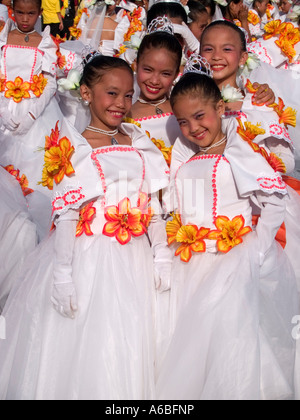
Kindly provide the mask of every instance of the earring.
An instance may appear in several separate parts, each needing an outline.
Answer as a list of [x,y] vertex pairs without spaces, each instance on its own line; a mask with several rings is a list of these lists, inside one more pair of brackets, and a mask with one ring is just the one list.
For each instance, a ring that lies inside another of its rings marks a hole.
[[243,64],[239,66],[241,70],[243,70],[245,66]]
[[83,105],[87,107],[90,105],[89,101],[85,100],[83,100]]
[[226,117],[225,113],[224,115],[223,113],[221,116],[222,119],[225,119]]

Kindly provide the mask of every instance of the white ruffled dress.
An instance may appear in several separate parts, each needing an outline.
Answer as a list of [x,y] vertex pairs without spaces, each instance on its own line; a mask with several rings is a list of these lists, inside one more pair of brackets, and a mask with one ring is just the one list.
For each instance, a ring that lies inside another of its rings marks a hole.
[[[22,278],[11,294],[4,312],[7,328],[7,339],[0,343],[1,367],[0,399],[89,399],[128,400],[151,399],[154,395],[155,339],[155,320],[154,316],[155,294],[153,256],[147,235],[132,238],[126,245],[121,245],[115,237],[105,236],[102,232],[107,221],[104,208],[117,205],[125,198],[129,198],[132,209],[138,206],[140,192],[155,193],[160,189],[166,187],[168,182],[167,167],[161,154],[134,124],[122,124],[121,130],[132,138],[132,146],[114,145],[93,150],[79,134],[71,140],[75,150],[72,160],[76,175],[67,177],[58,185],[53,198],[54,217],[70,209],[79,209],[92,202],[97,214],[89,225],[94,235],[88,236],[84,234],[76,239],[73,257],[73,278],[77,291],[79,309],[74,320],[63,318],[53,309],[50,299],[53,280],[53,263],[55,231],[49,239],[39,246],[24,269]],[[59,125],[60,133],[70,139],[72,130],[65,120]]]
[[[254,230],[243,237],[243,242],[226,253],[217,252],[215,241],[206,239],[206,251],[202,253],[193,253],[189,263],[183,262],[179,256],[174,259],[171,295],[171,340],[158,378],[156,398],[164,400],[202,400],[291,399],[296,398],[296,383],[300,373],[295,366],[297,341],[292,336],[294,326],[292,321],[299,312],[299,301],[294,271],[282,249],[274,240],[265,256],[259,255],[264,237],[259,239]],[[165,198],[170,204],[175,195],[173,207],[181,216],[182,224],[216,229],[214,222],[218,216],[227,216],[230,220],[242,214],[245,226],[252,226],[252,216],[251,199],[255,199],[255,192],[264,193],[266,200],[274,194],[286,201],[286,190],[280,176],[274,172],[262,158],[237,137],[237,123],[233,119],[227,129],[227,144],[223,155],[204,155],[193,157],[197,151],[182,139],[177,140],[173,150],[170,191]],[[172,245],[175,252],[179,245]]]

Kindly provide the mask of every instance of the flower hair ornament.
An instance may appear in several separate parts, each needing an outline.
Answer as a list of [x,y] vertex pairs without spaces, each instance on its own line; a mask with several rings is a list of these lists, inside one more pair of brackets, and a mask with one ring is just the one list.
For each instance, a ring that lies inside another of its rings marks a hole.
[[162,16],[164,17],[158,17],[152,21],[149,25],[147,29],[147,33],[146,34],[148,35],[155,32],[166,32],[172,34],[170,35],[174,35],[174,29],[173,25],[171,21],[167,16]]
[[64,93],[62,92],[70,91],[73,96],[79,96],[80,81],[82,77],[83,71],[85,66],[89,63],[96,57],[102,55],[100,52],[96,51],[90,46],[86,46],[81,53],[82,60],[81,64],[78,68],[70,70],[67,77],[58,79],[57,83],[59,92]]
[[194,73],[203,74],[211,78],[213,78],[213,71],[212,71],[209,63],[205,58],[200,55],[196,54],[192,54],[185,65],[184,74],[189,73]]

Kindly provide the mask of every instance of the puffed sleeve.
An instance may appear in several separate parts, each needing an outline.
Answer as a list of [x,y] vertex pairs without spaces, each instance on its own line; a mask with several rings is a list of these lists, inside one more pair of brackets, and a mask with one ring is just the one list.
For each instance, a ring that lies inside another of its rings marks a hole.
[[270,195],[276,193],[283,195],[287,195],[287,190],[286,185],[283,181],[280,174],[274,171],[265,158],[260,153],[256,153],[247,142],[242,140],[237,132],[238,127],[238,123],[234,117],[226,125],[227,145],[224,154],[231,166],[231,167],[239,194],[243,197],[248,197],[257,191],[260,191]]
[[42,35],[42,40],[39,46],[39,49],[43,52],[42,71],[56,77],[57,65],[57,54],[58,48],[52,38],[50,34],[50,26],[47,26],[44,31]]

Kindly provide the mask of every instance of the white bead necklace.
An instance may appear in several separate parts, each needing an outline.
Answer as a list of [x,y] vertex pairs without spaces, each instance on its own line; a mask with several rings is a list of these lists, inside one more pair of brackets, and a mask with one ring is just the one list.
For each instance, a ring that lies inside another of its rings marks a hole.
[[164,113],[159,106],[166,102],[168,99],[168,97],[166,96],[161,100],[159,101],[154,103],[150,102],[144,100],[139,97],[138,100],[140,103],[154,106],[155,108],[156,106],[156,114],[158,115],[162,115]]
[[18,31],[22,34],[25,35],[25,39],[24,37],[25,42],[29,42],[29,35],[33,34],[33,33],[37,31],[34,30],[30,32],[25,32],[21,31],[18,27],[16,27],[17,31]]
[[206,153],[210,150],[219,146],[223,144],[227,141],[227,137],[225,135],[222,139],[215,143],[207,147],[199,147],[199,150],[204,153]]
[[109,136],[114,136],[118,134],[119,130],[117,129],[113,131],[108,131],[97,128],[92,126],[89,126],[85,129],[92,132],[101,134]]

